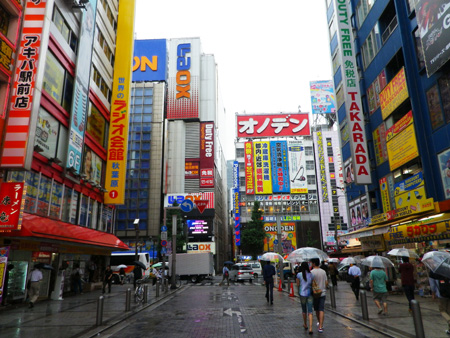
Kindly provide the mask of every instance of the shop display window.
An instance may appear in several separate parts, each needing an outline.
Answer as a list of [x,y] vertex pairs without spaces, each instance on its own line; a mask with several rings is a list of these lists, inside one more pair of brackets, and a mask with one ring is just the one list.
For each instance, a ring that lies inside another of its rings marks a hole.
[[82,226],[87,226],[87,222],[88,204],[88,197],[82,194],[81,193],[80,211],[79,224]]
[[38,215],[47,216],[49,212],[50,195],[52,183],[50,179],[44,176],[41,176],[39,187],[38,195],[37,208],[36,214]]
[[8,301],[21,300],[25,298],[28,266],[28,261],[10,261],[7,263],[15,266],[9,273],[7,296]]
[[60,219],[61,207],[63,191],[63,185],[53,180],[53,184],[51,194],[50,214],[50,218],[56,219]]
[[39,153],[47,158],[54,158],[56,154],[59,132],[59,122],[51,115],[47,111],[40,107],[39,111],[36,129],[34,144],[36,146],[38,146],[43,150]]
[[91,101],[90,103],[90,107],[88,116],[87,127],[86,131],[101,145],[105,147],[106,124],[106,120],[100,112]]
[[103,162],[100,157],[95,154],[91,149],[85,147],[84,151],[83,164],[83,171],[86,176],[84,181],[89,181],[95,184],[101,185],[102,180]]
[[27,186],[26,189],[26,195],[25,199],[24,212],[33,213],[37,212],[36,211],[37,202],[36,200],[38,195],[39,179],[39,173],[33,172],[28,172],[26,175],[25,181]]
[[64,187],[63,200],[64,202],[62,206],[61,220],[64,222],[70,222],[69,217],[71,208],[71,204],[72,196],[73,189],[70,188],[66,186]]

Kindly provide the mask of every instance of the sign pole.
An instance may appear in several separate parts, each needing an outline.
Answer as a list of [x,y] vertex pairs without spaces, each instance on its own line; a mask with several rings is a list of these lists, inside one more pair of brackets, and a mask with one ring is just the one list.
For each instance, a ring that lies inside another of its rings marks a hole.
[[176,246],[177,226],[177,215],[175,214],[173,215],[172,216],[172,268],[171,275],[172,273],[171,280],[171,289],[176,289]]

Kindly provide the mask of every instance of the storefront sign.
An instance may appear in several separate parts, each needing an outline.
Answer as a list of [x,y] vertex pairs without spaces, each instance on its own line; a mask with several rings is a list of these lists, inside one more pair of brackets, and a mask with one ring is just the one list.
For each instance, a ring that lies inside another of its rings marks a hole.
[[23,209],[22,199],[24,190],[24,182],[3,182],[0,187],[0,230],[16,230],[20,228],[21,221]]
[[382,116],[383,119],[385,119],[402,103],[409,97],[406,81],[404,68],[402,68],[383,90],[380,94],[380,101]]
[[388,233],[384,234],[384,239],[388,245],[409,243],[427,241],[446,239],[450,238],[450,224],[447,220],[447,222],[443,222],[431,224],[414,224],[410,225],[406,224],[395,227],[391,227]]
[[191,243],[187,243],[187,253],[193,253],[210,252],[214,254],[216,253],[216,247],[214,242],[209,242],[193,243],[189,242]]
[[237,132],[238,138],[261,138],[270,137],[293,136],[305,136],[310,135],[309,120],[308,114],[302,113],[294,113],[290,114],[283,114],[241,115],[237,115]]
[[387,179],[388,178],[384,177],[380,179],[379,183],[380,187],[380,191],[382,202],[383,210],[385,213],[391,210],[391,205],[390,200],[389,191],[387,183]]
[[361,250],[364,251],[383,251],[385,250],[385,246],[384,237],[381,235],[377,235],[375,236],[361,237],[359,239],[361,243]]
[[288,156],[287,141],[270,141],[271,156],[272,166],[272,181],[273,193],[290,193],[289,175],[288,160]]
[[290,180],[290,194],[304,194],[308,192],[307,186],[306,173],[306,169],[305,150],[302,141],[288,141],[289,176]]
[[386,131],[386,142],[388,142],[398,135],[415,121],[413,119],[412,111],[410,111],[398,121],[390,128]]
[[[288,254],[297,249],[296,232],[295,223],[281,223],[281,236],[282,250],[283,254]],[[264,251],[277,251],[278,246],[277,227],[276,223],[268,223],[264,224],[264,229],[266,233],[266,236],[264,240]]]
[[129,108],[132,62],[135,7],[135,0],[128,0],[130,1],[120,3],[119,8],[114,74],[112,94],[111,115],[105,181],[105,188],[108,192],[104,196],[104,200],[105,204],[123,204],[125,199],[125,188],[127,160],[129,118]]
[[175,202],[179,205],[186,199],[190,200],[195,203],[195,201],[200,200],[208,200],[208,204],[206,208],[209,209],[213,209],[214,207],[214,192],[205,192],[201,193],[191,193],[189,194],[185,193],[173,194],[169,194],[165,196],[164,205],[164,207],[172,207]]
[[369,114],[373,114],[378,107],[380,107],[380,93],[385,87],[387,83],[386,79],[385,70],[382,70],[375,80],[374,81],[369,87],[366,93],[367,93],[368,102],[369,108]]
[[132,82],[147,81],[166,81],[167,43],[165,39],[150,39],[146,40],[135,40],[134,45],[133,71]]
[[266,141],[260,142],[253,142],[254,150],[254,156],[255,178],[256,194],[272,194],[272,185],[271,178],[272,180],[271,168],[270,147],[270,143]]
[[10,44],[7,40],[7,39],[2,36],[0,36],[0,69],[5,70],[6,74],[11,75],[12,71],[11,72],[12,66],[12,57],[14,50]]
[[252,142],[245,142],[244,149],[244,159],[245,171],[246,193],[248,195],[254,195],[255,191],[254,173],[253,162],[253,147]]
[[0,247],[0,304],[5,296],[4,294],[5,280],[6,274],[8,273],[7,269],[9,253],[10,248],[8,247]]
[[334,86],[332,81],[310,81],[310,88],[311,97],[312,113],[315,114],[321,114],[336,113],[336,105],[334,91]]
[[199,161],[185,161],[185,178],[188,179],[198,179],[199,177],[199,171],[200,165]]
[[422,172],[420,172],[407,179],[394,184],[395,194],[395,196],[398,196],[402,194],[413,190],[419,187],[424,185],[424,181]]
[[214,122],[201,122],[200,125],[200,188],[214,188],[214,127]]
[[385,162],[388,158],[386,140],[386,129],[385,124],[383,121],[373,132],[373,139],[375,154],[376,161],[377,165],[379,165]]
[[405,129],[387,143],[387,147],[389,159],[390,170],[393,171],[413,159],[419,156],[414,127],[414,124],[411,124]]

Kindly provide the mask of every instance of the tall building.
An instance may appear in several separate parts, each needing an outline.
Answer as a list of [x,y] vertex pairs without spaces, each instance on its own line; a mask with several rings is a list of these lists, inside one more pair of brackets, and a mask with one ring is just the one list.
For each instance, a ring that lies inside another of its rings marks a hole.
[[[361,243],[357,250],[364,253],[376,251],[383,252],[395,247],[403,246],[423,251],[444,246],[450,239],[447,226],[449,218],[450,183],[448,179],[450,153],[449,142],[450,129],[448,88],[450,68],[450,52],[446,47],[450,41],[450,33],[445,28],[450,7],[440,2],[392,0],[365,0],[344,2],[333,0],[326,0],[332,62],[346,183],[346,190],[351,216],[351,232],[340,239],[357,240]],[[368,225],[358,223],[358,207],[363,213],[366,205],[369,216]]]
[[[3,1],[0,8],[2,18],[1,37],[6,36],[13,45],[14,33],[20,28],[20,35],[15,54],[15,69],[11,77],[11,89],[4,113],[6,117],[1,150],[0,166],[3,176],[0,189],[1,246],[9,249],[9,260],[15,267],[7,297],[12,301],[24,300],[27,274],[36,262],[52,265],[55,273],[44,269],[44,279],[41,285],[41,296],[59,299],[62,295],[60,291],[70,291],[71,285],[67,281],[73,269],[79,266],[85,279],[92,283],[100,281],[111,252],[129,248],[114,235],[115,199],[123,199],[121,183],[111,176],[121,176],[123,155],[127,142],[124,131],[128,101],[127,95],[131,82],[131,61],[134,13],[134,0],[120,3],[116,0],[92,0],[88,2],[55,0],[34,1]],[[20,25],[19,12],[21,3],[24,7],[23,21]],[[117,172],[108,177],[111,167],[118,167]],[[89,266],[96,268],[90,274]],[[2,81],[2,94],[5,86]]]

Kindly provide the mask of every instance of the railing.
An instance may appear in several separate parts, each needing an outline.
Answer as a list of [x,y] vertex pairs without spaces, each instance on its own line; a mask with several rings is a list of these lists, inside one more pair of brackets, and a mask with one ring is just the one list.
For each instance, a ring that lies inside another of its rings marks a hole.
[[387,40],[393,32],[397,26],[398,24],[397,18],[395,15],[394,17],[385,30],[382,35],[382,44],[384,45]]

